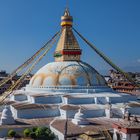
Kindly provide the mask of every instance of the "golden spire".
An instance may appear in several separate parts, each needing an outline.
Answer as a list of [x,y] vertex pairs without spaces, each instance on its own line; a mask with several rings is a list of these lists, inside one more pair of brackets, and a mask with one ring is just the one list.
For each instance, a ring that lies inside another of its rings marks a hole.
[[72,16],[70,16],[70,12],[69,12],[68,8],[66,8],[64,14],[61,18],[61,26],[68,26],[66,25],[72,26],[73,20]]
[[69,8],[66,8],[64,14],[61,18],[61,20],[62,32],[59,40],[57,46],[54,56],[55,57],[55,61],[80,61],[81,51],[81,50],[77,41],[72,31],[72,27],[73,19],[71,15],[70,17],[70,13],[68,9]]

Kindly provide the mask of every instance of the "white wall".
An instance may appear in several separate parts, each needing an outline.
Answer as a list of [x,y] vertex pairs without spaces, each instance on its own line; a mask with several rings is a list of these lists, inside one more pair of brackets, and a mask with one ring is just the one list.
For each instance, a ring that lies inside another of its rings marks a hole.
[[17,114],[15,114],[16,118],[21,118],[28,119],[37,118],[52,117],[60,116],[60,112],[58,108],[54,109],[45,109],[41,108],[39,109],[27,109],[17,110],[17,113],[15,109],[15,111],[13,111]]
[[122,92],[122,96],[120,92],[120,94],[118,93],[120,96],[121,97],[110,97],[110,102],[113,103],[128,103],[130,101],[136,101],[137,97],[135,96],[124,94]]
[[88,98],[90,97],[86,98],[68,98],[68,104],[77,104],[75,105],[80,104],[94,104],[95,103],[94,98]]
[[140,115],[140,107],[130,107],[132,108],[128,108],[128,112],[132,114],[139,115]]
[[92,118],[97,117],[101,117],[105,116],[105,110],[104,109],[90,110],[86,109],[88,110],[83,110],[82,112],[86,118],[91,118],[94,117]]
[[68,111],[60,109],[60,113],[62,118],[66,119],[67,118],[74,118],[75,114],[79,111],[77,110],[66,110]]
[[121,140],[138,140],[139,139],[138,134],[126,134],[116,129],[114,129],[114,131],[113,140],[117,140],[117,136],[116,133],[118,132],[121,136]]
[[16,101],[23,101],[27,100],[27,96],[23,94],[18,94],[20,95],[12,95],[10,98],[11,100]]
[[63,102],[62,101],[60,96],[51,96],[45,97],[41,96],[43,97],[39,96],[41,97],[31,97],[31,99],[32,103],[36,103],[45,104],[55,104]]

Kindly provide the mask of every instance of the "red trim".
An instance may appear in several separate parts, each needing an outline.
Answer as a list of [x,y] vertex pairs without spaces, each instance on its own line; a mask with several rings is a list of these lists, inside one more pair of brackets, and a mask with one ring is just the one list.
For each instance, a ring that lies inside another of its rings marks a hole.
[[62,50],[61,53],[63,55],[81,55],[81,50]]
[[140,133],[140,129],[138,128],[125,128],[120,125],[116,124],[111,125],[114,127],[112,128],[115,128],[120,131],[126,134],[139,134]]

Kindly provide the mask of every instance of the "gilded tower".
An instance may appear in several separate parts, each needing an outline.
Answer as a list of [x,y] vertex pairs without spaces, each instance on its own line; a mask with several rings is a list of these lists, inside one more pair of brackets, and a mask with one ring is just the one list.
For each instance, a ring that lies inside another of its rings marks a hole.
[[56,62],[59,61],[80,61],[81,51],[81,50],[77,41],[72,31],[72,27],[73,21],[72,15],[71,17],[68,9],[66,9],[63,16],[62,15],[61,20],[62,32],[60,38],[58,42],[57,47],[55,51],[54,58],[55,56],[55,60]]

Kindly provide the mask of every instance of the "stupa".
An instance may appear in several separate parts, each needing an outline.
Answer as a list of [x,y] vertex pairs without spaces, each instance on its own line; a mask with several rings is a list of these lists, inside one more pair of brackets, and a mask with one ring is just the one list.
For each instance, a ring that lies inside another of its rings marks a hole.
[[12,115],[12,113],[9,107],[7,106],[6,105],[4,109],[3,109],[1,118],[0,123],[2,125],[8,125],[6,124],[10,125],[15,124],[15,121]]
[[87,120],[82,112],[81,108],[81,106],[79,110],[75,115],[73,120],[72,118],[72,122],[77,125],[82,125],[80,126],[84,125],[88,125],[89,124],[88,120]]
[[[111,105],[111,113],[114,113],[114,116],[117,115],[123,116],[123,111],[120,109],[123,108],[125,103],[134,102],[137,100],[135,96],[127,95],[129,94],[119,93],[114,91],[108,87],[104,78],[101,74],[90,65],[88,63],[81,61],[82,50],[81,50],[77,40],[72,30],[73,19],[68,9],[66,9],[61,19],[62,32],[59,40],[54,54],[55,62],[51,62],[39,69],[30,81],[30,83],[24,88],[20,90],[15,91],[13,95],[10,98],[10,100],[16,102],[11,105],[11,110],[15,119],[20,118],[28,119],[35,118],[57,117],[64,118],[73,118],[78,111],[80,106],[84,108],[83,113],[86,118],[108,116],[109,111],[110,110],[106,111],[106,106],[109,102]],[[138,108],[127,107],[130,113],[139,114]]]
[[[100,73],[89,64],[85,62],[81,61],[82,51],[74,34],[72,30],[73,23],[73,19],[68,9],[66,9],[63,16],[61,18],[61,35],[58,42],[54,55],[55,61],[47,64],[38,70],[32,78],[31,77],[30,83],[20,90],[16,90],[10,97],[10,104],[8,109],[13,113],[9,116],[12,121],[22,119],[26,122],[26,120],[31,119],[45,118],[60,119],[70,119],[73,124],[78,125],[84,124],[88,125],[88,118],[102,118],[100,117],[109,118],[119,118],[124,116],[125,111],[129,111],[130,114],[140,115],[139,106],[129,106],[129,104],[138,103],[137,98],[138,97],[127,94],[117,92],[108,87],[104,78]],[[10,124],[7,116],[5,124]],[[81,112],[80,108],[82,108],[82,114]]]

